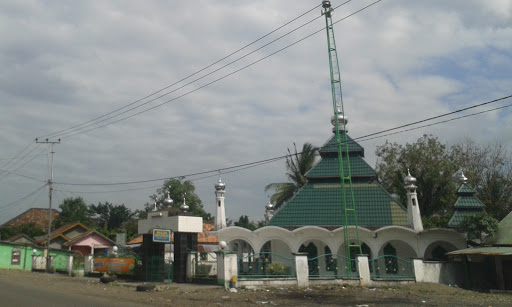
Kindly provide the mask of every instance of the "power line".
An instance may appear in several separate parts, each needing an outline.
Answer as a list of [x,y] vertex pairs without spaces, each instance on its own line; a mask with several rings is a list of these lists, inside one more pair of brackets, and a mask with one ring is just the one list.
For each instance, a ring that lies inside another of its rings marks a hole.
[[397,127],[385,130],[367,135],[359,137],[360,138],[364,138],[375,135],[398,129],[417,124],[435,119],[443,117],[457,113],[471,109],[489,104],[499,101],[508,99],[512,97],[512,95],[511,95],[493,100],[472,106],[458,110],[450,112],[440,115],[432,117],[422,120],[407,124]]
[[192,177],[200,175],[208,174],[214,172],[218,173],[220,171],[230,170],[248,166],[255,165],[263,164],[273,162],[282,159],[286,157],[286,155],[284,156],[276,157],[259,161],[247,163],[239,165],[229,167],[206,171],[194,173],[186,175],[176,176],[163,178],[146,180],[138,181],[125,182],[115,183],[99,183],[101,184],[93,183],[69,183],[55,182],[55,184],[63,185],[80,186],[106,186],[119,185],[136,184],[167,180],[172,179],[177,179],[187,177]]
[[8,207],[12,206],[19,203],[25,199],[33,195],[47,186],[47,183],[45,183],[45,184],[34,191],[15,201],[2,206],[0,206],[0,210],[5,209]]
[[0,171],[5,172],[9,174],[13,174],[18,176],[26,178],[31,179],[42,182],[46,182],[46,180],[44,180],[33,177],[26,175],[21,174],[11,171],[0,169]]
[[[79,127],[91,123],[95,122],[100,119],[136,104],[144,100],[178,84],[200,73],[245,49],[250,46],[265,38],[309,13],[318,8],[321,5],[316,5],[316,6],[295,18],[287,22],[281,26],[273,30],[259,38],[237,50],[218,60],[193,73],[165,87],[146,96],[120,108],[114,110],[101,116],[94,118],[90,120],[66,129],[60,130],[42,137],[54,137],[61,133],[69,134],[68,130],[75,131]],[[164,96],[172,92],[169,92],[135,108],[137,108],[148,103]],[[114,116],[115,117],[126,112],[124,112]],[[227,64],[230,65],[236,61]],[[210,72],[206,77],[211,74]],[[344,3],[350,2],[350,0]],[[237,61],[242,58],[238,58]],[[196,79],[194,82],[200,79]],[[77,130],[83,129],[83,127]],[[221,69],[225,67],[224,65]],[[110,117],[106,119],[113,118]],[[256,49],[258,50],[262,48]],[[129,111],[133,109],[127,110]],[[87,127],[91,125],[85,126]],[[243,56],[246,57],[247,55]]]
[[[10,174],[23,167],[32,161],[44,151],[45,151],[45,148],[44,148],[36,155],[32,156],[32,158],[27,161],[13,170],[9,171],[10,170],[1,170],[6,173],[8,174],[4,174],[3,177],[0,177],[0,181],[1,180],[5,178]],[[13,166],[22,161],[25,157],[24,156],[21,160],[14,164]],[[36,149],[38,148],[36,147],[34,147],[34,149],[30,151],[27,155],[29,154]],[[1,175],[1,171],[0,173]]]
[[418,129],[436,125],[456,120],[481,114],[493,111],[510,107],[512,107],[512,104],[508,105],[498,107],[491,109],[478,112],[466,115],[453,118],[437,122],[430,124],[420,126],[395,132],[387,134],[375,136],[371,138],[367,138],[360,141],[366,141],[386,136],[393,135]]
[[[222,171],[228,170],[228,172],[233,172],[252,167],[281,160],[289,156],[290,155],[284,155],[259,161],[223,168],[185,175],[163,178],[147,180],[126,182],[110,183],[54,183],[61,185],[86,186],[104,186],[121,185],[136,184],[159,181],[182,178],[192,177]],[[466,110],[485,105],[512,97],[511,95],[496,99],[469,107],[433,117],[415,122],[388,129],[378,132],[355,138],[353,140],[363,139],[361,141],[371,140],[367,136],[374,136],[386,132],[418,124],[426,121],[435,119]],[[455,120],[477,115],[512,106],[512,104],[466,115],[451,119],[430,124],[425,126],[431,126]],[[401,133],[422,128],[424,127],[421,126],[397,132],[392,134]],[[206,177],[195,179],[198,180],[215,176],[214,174]],[[380,135],[373,138],[383,137],[387,135]]]
[[[1,167],[5,169],[11,162],[12,161],[14,160],[20,155],[27,149],[28,149],[28,146],[29,148],[31,144],[32,146],[32,142],[31,142],[27,145],[17,154],[7,162]],[[23,159],[22,157],[21,159]],[[0,173],[1,175],[1,171]]]
[[[161,97],[159,97],[152,100],[141,105],[122,112],[116,115],[75,130],[80,132],[73,133],[70,131],[60,136],[60,138],[67,138],[105,127],[136,116],[162,106],[183,97],[193,93],[222,80],[233,75],[254,65],[305,40],[323,31],[325,26],[309,35],[270,54],[243,67],[214,80],[188,92],[156,105],[130,115],[126,116],[114,121],[82,131],[79,130],[105,121],[112,118],[128,112],[140,107]],[[344,17],[333,24],[340,22],[366,9],[383,0],[378,0],[364,7],[351,14]],[[203,76],[177,89],[180,89],[206,76]],[[319,18],[318,17],[305,24],[307,24]],[[227,66],[227,65],[215,71],[215,72]],[[170,91],[172,92],[177,91],[176,90]],[[255,53],[254,51],[249,54]],[[237,62],[236,60],[231,63]],[[342,4],[342,5],[348,2],[348,1]],[[290,32],[290,33],[296,30],[296,29]],[[242,57],[248,56],[246,55]]]

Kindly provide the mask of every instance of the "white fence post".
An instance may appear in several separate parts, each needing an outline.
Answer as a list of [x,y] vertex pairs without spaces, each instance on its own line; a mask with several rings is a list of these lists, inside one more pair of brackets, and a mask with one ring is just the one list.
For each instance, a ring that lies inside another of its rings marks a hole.
[[217,254],[217,284],[223,286],[227,289],[231,288],[230,287],[230,281],[234,287],[236,285],[236,281],[238,273],[237,258],[237,254],[232,252],[220,251],[215,254]]
[[195,267],[196,259],[197,252],[192,251],[194,252],[190,252],[187,254],[186,269],[186,280],[189,281],[195,276]]
[[67,271],[69,276],[72,276],[73,268],[73,256],[71,255],[67,257],[66,267],[66,271]]
[[360,286],[362,287],[366,287],[371,285],[372,283],[369,266],[368,255],[357,255],[357,263],[360,280]]
[[84,257],[84,272],[86,275],[94,271],[93,256],[94,255],[87,255],[85,256]]
[[309,271],[307,253],[294,253],[296,274],[297,284],[298,287],[309,287]]
[[424,280],[425,271],[424,268],[424,263],[423,259],[413,259],[413,264],[415,276],[415,281],[418,282],[423,282]]

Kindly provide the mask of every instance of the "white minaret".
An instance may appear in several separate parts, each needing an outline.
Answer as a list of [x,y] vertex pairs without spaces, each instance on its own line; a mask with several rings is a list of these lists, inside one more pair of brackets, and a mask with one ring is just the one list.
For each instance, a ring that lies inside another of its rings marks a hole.
[[407,202],[408,222],[408,226],[413,229],[417,232],[423,231],[423,227],[421,217],[416,190],[417,186],[415,186],[416,178],[411,175],[408,168],[408,175],[404,179],[405,188],[407,192]]
[[271,202],[269,197],[268,203],[265,207],[265,219],[267,223],[273,218],[274,212],[274,206]]
[[215,226],[215,230],[219,230],[226,227],[226,219],[224,203],[225,188],[225,184],[221,179],[219,175],[219,181],[215,184],[216,206],[217,209],[216,212]]

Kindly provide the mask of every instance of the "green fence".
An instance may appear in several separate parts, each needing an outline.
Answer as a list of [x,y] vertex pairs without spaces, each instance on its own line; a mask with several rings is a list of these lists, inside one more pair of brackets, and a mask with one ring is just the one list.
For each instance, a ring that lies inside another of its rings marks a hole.
[[384,255],[378,257],[374,259],[369,260],[370,270],[370,275],[372,279],[415,279],[414,269],[412,261],[409,261],[399,257],[392,255]]
[[[334,254],[326,254],[316,257],[312,258],[308,258],[308,262],[309,276],[312,277],[327,278],[331,278],[335,279],[337,278],[358,277],[359,273],[354,259],[350,259],[344,255]],[[351,261],[350,269],[349,271],[348,261]]]
[[254,254],[244,257],[237,258],[238,262],[238,278],[290,278],[296,276],[295,263],[294,258],[288,258],[281,255],[269,252],[263,252],[258,254]]

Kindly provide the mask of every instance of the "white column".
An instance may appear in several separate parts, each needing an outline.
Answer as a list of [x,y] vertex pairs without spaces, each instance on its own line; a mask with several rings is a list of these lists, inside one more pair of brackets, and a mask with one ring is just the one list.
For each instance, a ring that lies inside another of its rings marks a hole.
[[237,258],[237,254],[232,252],[220,251],[215,254],[217,254],[217,284],[223,286],[227,289],[231,288],[230,287],[230,283],[236,287],[236,282],[238,273]]
[[309,287],[309,271],[307,253],[295,253],[294,255],[295,261],[295,265],[297,284],[298,287]]
[[69,276],[72,276],[73,266],[73,257],[72,255],[67,257],[66,270],[67,271]]
[[189,281],[190,281],[195,274],[195,261],[197,254],[197,252],[191,252],[187,254],[186,269],[186,280]]
[[372,285],[372,281],[371,279],[369,266],[368,255],[357,255],[357,263],[360,280],[360,286],[363,287],[367,287]]
[[413,259],[413,264],[415,276],[415,281],[418,282],[425,282],[425,274],[424,263],[423,259]]
[[93,257],[92,255],[87,255],[85,256],[84,257],[84,272],[86,275],[94,270]]

